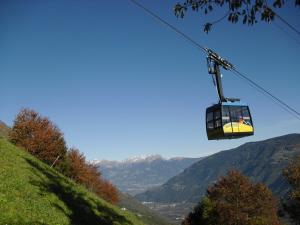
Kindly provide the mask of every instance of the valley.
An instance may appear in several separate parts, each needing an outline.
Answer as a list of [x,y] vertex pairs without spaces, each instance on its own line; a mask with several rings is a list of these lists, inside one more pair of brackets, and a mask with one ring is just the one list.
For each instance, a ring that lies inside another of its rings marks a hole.
[[143,192],[152,188],[158,187],[169,180],[169,179],[178,174],[191,165],[196,162],[202,158],[186,158],[178,157],[166,159],[159,155],[148,155],[150,156],[139,157],[135,157],[122,161],[95,160],[92,164],[96,165],[104,178],[110,181],[118,187],[122,192],[127,193],[131,195],[135,195]]
[[[284,197],[287,193],[289,188],[287,183],[282,176],[282,171],[297,154],[300,154],[300,134],[290,134],[261,141],[253,142],[244,144],[236,148],[219,152],[210,156],[200,159],[185,159],[185,164],[187,168],[182,168],[172,171],[178,173],[161,184],[164,179],[163,180],[161,171],[171,171],[173,167],[168,167],[172,161],[164,160],[158,156],[138,161],[135,165],[135,162],[115,164],[106,167],[102,166],[103,175],[125,191],[134,195],[136,192],[135,198],[151,209],[166,217],[175,223],[179,223],[204,195],[208,186],[214,183],[230,169],[237,169],[250,178],[254,182],[261,182],[267,185],[277,197],[278,199]],[[149,189],[141,193],[138,192],[149,187]],[[125,183],[120,182],[129,180]],[[175,164],[178,165],[178,159]],[[162,168],[169,168],[167,170]]]

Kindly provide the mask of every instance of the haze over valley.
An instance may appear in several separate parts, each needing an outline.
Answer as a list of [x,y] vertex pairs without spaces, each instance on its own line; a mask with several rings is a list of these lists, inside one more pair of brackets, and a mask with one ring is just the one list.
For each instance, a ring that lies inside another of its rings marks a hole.
[[154,187],[158,187],[164,183],[172,177],[178,174],[191,165],[196,162],[202,158],[189,158],[177,157],[166,159],[159,155],[150,155],[148,156],[133,157],[123,161],[95,160],[93,162],[99,169],[104,177],[116,185],[122,192],[127,193],[133,195],[143,192]]

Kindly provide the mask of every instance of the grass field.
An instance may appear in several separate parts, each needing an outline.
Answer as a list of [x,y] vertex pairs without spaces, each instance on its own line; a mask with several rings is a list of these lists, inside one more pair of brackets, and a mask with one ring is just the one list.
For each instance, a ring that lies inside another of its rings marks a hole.
[[15,225],[47,225],[63,225],[67,224],[78,225],[93,225],[97,224],[104,225],[142,225],[143,223],[134,214],[127,211],[123,211],[99,198],[92,193],[88,192],[85,188],[76,184],[23,150],[12,145],[5,138],[0,138],[0,224]]

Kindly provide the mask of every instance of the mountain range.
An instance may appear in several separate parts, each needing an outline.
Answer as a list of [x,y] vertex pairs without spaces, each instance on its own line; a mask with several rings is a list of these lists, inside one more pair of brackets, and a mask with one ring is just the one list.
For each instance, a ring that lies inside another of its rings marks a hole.
[[261,182],[267,185],[277,197],[283,197],[287,192],[289,187],[282,175],[282,170],[293,160],[295,156],[300,154],[300,134],[290,134],[262,141],[246,143],[234,149],[219,152],[196,162],[179,174],[175,176],[162,185],[135,196],[138,200],[146,202],[173,203],[184,203],[188,202],[197,203],[202,198],[206,191],[207,187],[217,181],[219,177],[226,174],[229,169],[236,169],[240,171],[245,175],[249,177],[255,182]]
[[166,182],[167,180],[183,171],[183,170],[202,158],[186,158],[178,157],[174,158],[166,159],[159,155],[148,155],[150,156],[135,157],[122,161],[94,160],[92,164],[96,165],[104,178],[110,181],[118,187],[122,192],[127,193],[133,195],[143,192],[151,188],[159,186]]

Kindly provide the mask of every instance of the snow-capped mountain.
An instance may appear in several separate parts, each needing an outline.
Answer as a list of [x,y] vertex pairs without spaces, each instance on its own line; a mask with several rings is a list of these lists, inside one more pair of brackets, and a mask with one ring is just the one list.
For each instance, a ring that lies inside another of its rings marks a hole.
[[135,156],[131,158],[129,158],[123,161],[123,163],[134,163],[147,162],[151,162],[157,160],[163,160],[163,157],[159,155],[142,155],[140,156]]
[[128,193],[134,195],[142,192],[149,189],[160,185],[167,181],[170,178],[178,174],[195,162],[199,161],[201,158],[188,158],[178,157],[166,159],[159,155],[146,155],[144,156],[138,156],[134,157],[121,161],[93,160],[92,163],[98,167],[101,173],[104,178],[110,181],[114,184],[123,192]]
[[[113,160],[109,160],[103,159],[101,160],[95,159],[90,162],[94,165],[98,165],[101,164],[108,165],[123,164],[134,163],[147,162],[151,162],[155,160],[160,160],[158,159],[164,160],[164,159],[161,155],[155,154],[157,155],[145,155],[135,156],[128,158],[124,160],[119,161]],[[177,157],[173,159],[178,159],[181,157]]]

